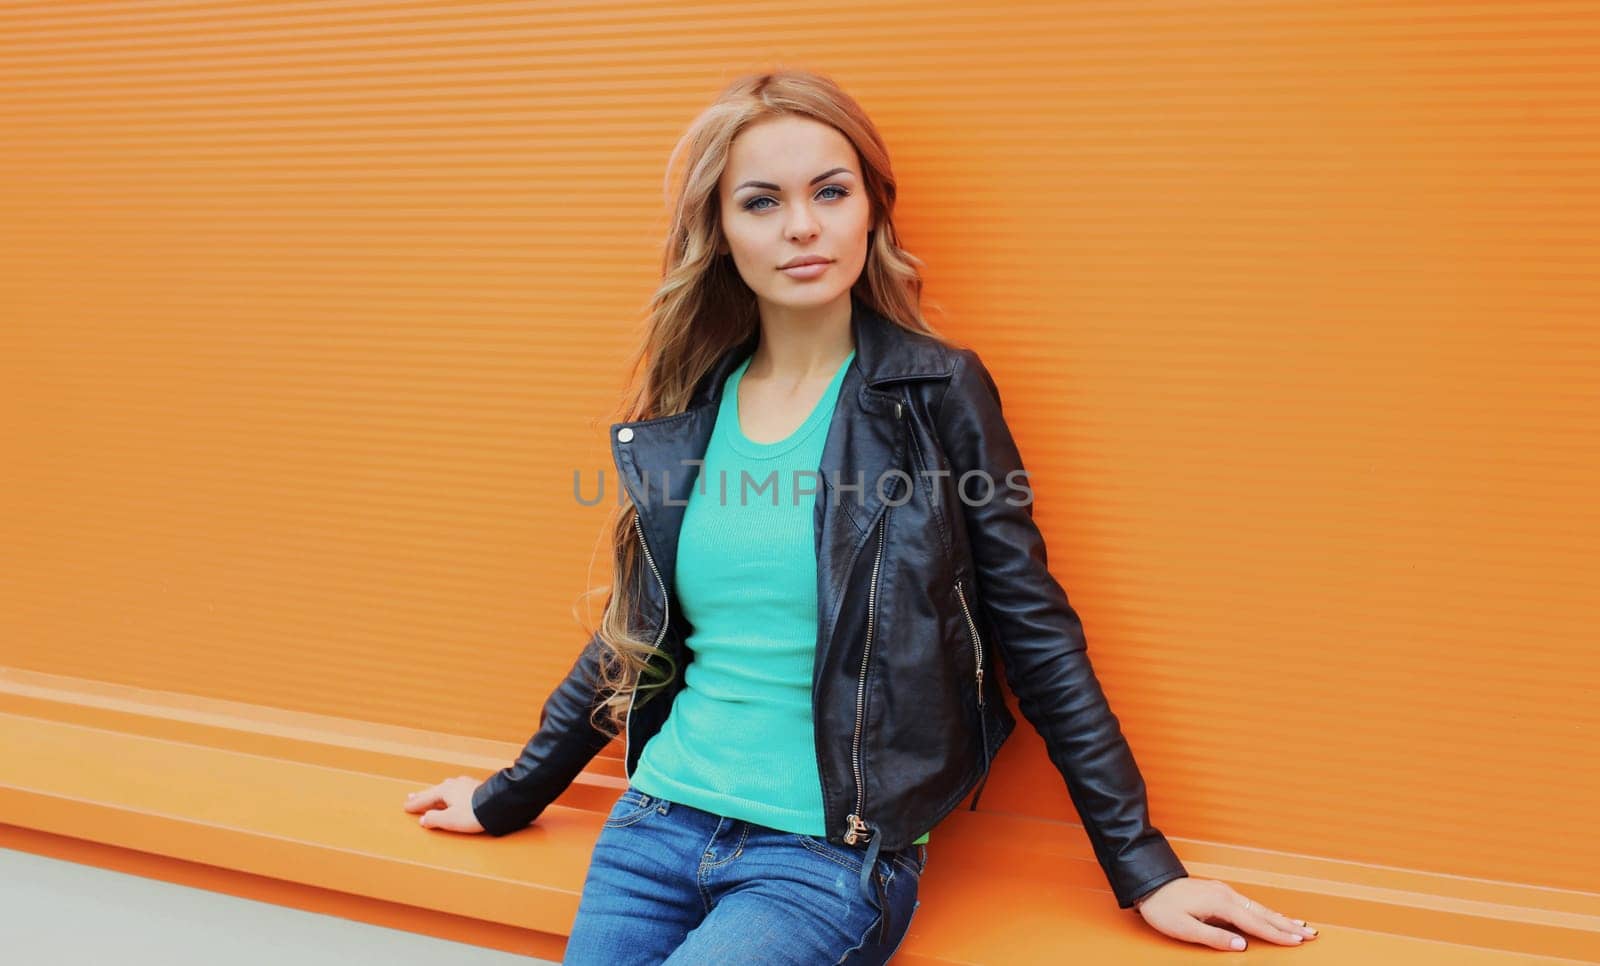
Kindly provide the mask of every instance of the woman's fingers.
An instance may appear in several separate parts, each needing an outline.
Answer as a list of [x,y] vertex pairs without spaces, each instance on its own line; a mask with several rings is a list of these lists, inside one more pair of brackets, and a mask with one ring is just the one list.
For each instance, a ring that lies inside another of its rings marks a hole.
[[450,796],[459,790],[464,794],[469,796],[479,783],[469,776],[456,776],[444,780],[428,788],[409,793],[405,801],[405,809],[410,812],[422,811],[434,807],[449,806]]
[[[1176,938],[1222,950],[1241,950],[1246,948],[1246,940],[1234,932],[1205,923],[1198,917],[1191,917],[1186,924],[1175,934]],[[1220,915],[1207,918],[1225,918]]]
[[1238,903],[1245,918],[1232,920],[1257,935],[1287,945],[1295,945],[1316,935],[1315,931],[1302,924],[1297,924],[1288,917],[1246,897],[1229,887],[1232,901]]
[[414,813],[443,805],[445,804],[443,793],[443,782],[431,787],[410,793],[405,800],[404,807],[406,811]]
[[418,823],[425,828],[439,828],[463,832],[485,831],[477,820],[472,808],[472,796],[480,782],[469,776],[455,776],[430,787],[408,794],[403,807],[409,813],[422,813]]
[[1304,923],[1289,918],[1244,896],[1224,882],[1184,877],[1160,886],[1137,906],[1153,928],[1171,937],[1222,950],[1242,951],[1249,945],[1245,936],[1224,927],[1237,926],[1241,932],[1283,945],[1296,945],[1316,936],[1316,931]]
[[1215,892],[1194,915],[1191,941],[1225,950],[1240,950],[1246,948],[1247,942],[1243,937],[1229,930],[1208,924],[1213,920],[1235,925],[1245,933],[1284,945],[1299,945],[1307,934],[1285,917],[1239,894],[1229,888]]

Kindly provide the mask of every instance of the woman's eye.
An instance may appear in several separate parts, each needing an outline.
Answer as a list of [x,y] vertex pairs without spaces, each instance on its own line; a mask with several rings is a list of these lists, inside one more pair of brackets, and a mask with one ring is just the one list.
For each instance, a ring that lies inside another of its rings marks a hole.
[[[765,210],[767,206],[759,206],[758,202],[772,200],[770,196],[757,196],[744,203],[742,207],[746,210]],[[819,196],[828,191],[835,191],[840,193],[833,197],[844,197],[849,195],[849,191],[837,185],[828,185],[818,192]]]

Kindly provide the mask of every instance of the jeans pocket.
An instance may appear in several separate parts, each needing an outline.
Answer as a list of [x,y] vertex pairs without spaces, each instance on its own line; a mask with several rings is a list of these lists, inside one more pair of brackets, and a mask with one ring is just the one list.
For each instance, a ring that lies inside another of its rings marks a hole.
[[617,828],[628,826],[637,823],[655,809],[657,802],[653,797],[629,785],[618,798],[603,823],[604,827]]
[[822,837],[797,833],[791,833],[794,840],[800,845],[808,850],[834,862],[857,874],[861,871],[865,856],[863,851],[830,842]]

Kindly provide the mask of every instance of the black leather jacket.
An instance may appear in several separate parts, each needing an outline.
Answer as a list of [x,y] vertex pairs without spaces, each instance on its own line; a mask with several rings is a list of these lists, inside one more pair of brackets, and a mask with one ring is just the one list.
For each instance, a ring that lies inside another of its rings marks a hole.
[[[866,849],[862,887],[879,851],[907,848],[982,785],[993,757],[1016,725],[996,682],[997,664],[1062,776],[1121,909],[1187,871],[1149,817],[1144,782],[1090,663],[1080,619],[1047,566],[1045,544],[1032,516],[1031,491],[993,380],[973,349],[952,347],[889,321],[853,294],[852,326],[857,353],[842,382],[821,460],[815,512],[819,612],[813,693],[814,724],[828,841]],[[724,379],[756,346],[756,330],[703,377],[682,414],[611,425],[615,466],[638,508],[637,525],[648,554],[636,595],[642,625],[684,668],[689,625],[672,592],[680,522],[713,428]],[[477,820],[492,835],[504,835],[531,823],[610,740],[589,725],[601,652],[596,635],[543,705],[539,726],[515,763],[485,780],[471,799]],[[662,692],[629,708],[625,768],[631,777],[644,744],[661,728],[684,676],[680,672]],[[959,495],[956,481],[972,472]]]

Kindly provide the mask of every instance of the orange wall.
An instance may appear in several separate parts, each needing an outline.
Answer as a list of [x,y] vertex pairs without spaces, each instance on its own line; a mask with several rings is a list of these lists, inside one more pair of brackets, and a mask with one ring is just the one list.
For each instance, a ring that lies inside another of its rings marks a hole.
[[[903,237],[926,262],[933,319],[988,359],[1030,466],[1054,566],[1086,621],[1093,657],[1145,771],[1157,824],[1171,835],[1566,888],[1596,888],[1600,780],[1588,764],[1600,727],[1595,490],[1600,487],[1593,228],[1597,212],[1593,4],[1420,3],[820,4],[671,5],[79,4],[0,11],[0,434],[1,664],[520,742],[582,638],[573,599],[606,576],[604,553],[590,566],[604,511],[574,503],[572,472],[612,474],[605,436],[633,324],[651,288],[665,221],[659,185],[671,140],[728,76],[774,62],[834,73],[877,118],[896,155]],[[1075,818],[1037,738],[1025,725],[1000,759],[983,807]]]

